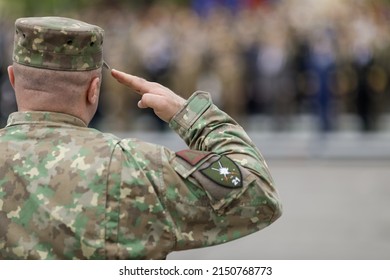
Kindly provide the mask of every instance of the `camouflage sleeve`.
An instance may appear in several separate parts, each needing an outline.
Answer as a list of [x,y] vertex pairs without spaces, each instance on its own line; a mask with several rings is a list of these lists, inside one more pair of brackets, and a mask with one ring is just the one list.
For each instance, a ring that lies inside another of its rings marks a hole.
[[262,156],[245,132],[233,119],[214,105],[208,93],[196,92],[187,102],[184,108],[176,114],[170,123],[171,128],[177,132],[191,149],[174,153],[166,149],[163,159],[163,175],[166,191],[163,200],[176,228],[176,250],[215,245],[241,237],[259,230],[269,225],[281,215],[281,207],[277,193],[273,186],[273,181],[267,166]]

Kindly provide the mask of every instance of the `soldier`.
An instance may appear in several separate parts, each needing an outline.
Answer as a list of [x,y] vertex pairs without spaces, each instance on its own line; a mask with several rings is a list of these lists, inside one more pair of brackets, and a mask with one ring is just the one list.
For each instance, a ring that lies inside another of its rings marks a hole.
[[97,108],[102,67],[103,30],[99,27],[71,19],[55,17],[17,19],[13,57],[14,63],[8,69],[9,78],[14,87],[19,111],[10,115],[6,127],[0,131],[0,258],[5,259],[163,259],[172,251],[216,245],[253,233],[271,224],[281,215],[281,206],[268,169],[259,151],[237,123],[214,105],[206,92],[196,92],[186,101],[165,87],[119,71],[111,70],[112,77],[139,93],[141,98],[138,104],[140,108],[152,108],[157,116],[168,123],[188,145],[188,149],[176,153],[164,147],[134,139],[123,139],[87,127]]

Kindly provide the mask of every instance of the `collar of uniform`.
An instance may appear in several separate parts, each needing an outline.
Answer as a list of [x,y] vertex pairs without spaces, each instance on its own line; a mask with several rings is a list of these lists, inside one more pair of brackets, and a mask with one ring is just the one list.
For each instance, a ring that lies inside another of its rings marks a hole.
[[7,127],[9,126],[21,124],[45,123],[65,124],[83,127],[87,127],[87,125],[80,119],[76,117],[69,115],[61,113],[51,112],[41,112],[36,111],[32,112],[15,112],[9,115],[7,123]]

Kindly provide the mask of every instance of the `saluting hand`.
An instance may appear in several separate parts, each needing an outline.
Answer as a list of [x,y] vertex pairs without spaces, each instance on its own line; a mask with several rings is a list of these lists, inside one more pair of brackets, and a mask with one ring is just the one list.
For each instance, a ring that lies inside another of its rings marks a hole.
[[129,87],[139,94],[141,95],[141,99],[138,103],[138,108],[152,108],[154,112],[158,117],[168,123],[174,115],[182,108],[186,100],[179,96],[169,89],[165,87],[160,84],[154,82],[150,82],[142,78],[132,75],[116,70],[112,69],[111,72],[112,76],[119,82]]

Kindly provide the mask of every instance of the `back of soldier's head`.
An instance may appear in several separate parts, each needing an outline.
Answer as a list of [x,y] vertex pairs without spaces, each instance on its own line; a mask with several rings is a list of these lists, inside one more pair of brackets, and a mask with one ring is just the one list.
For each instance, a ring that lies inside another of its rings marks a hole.
[[17,19],[15,23],[14,48],[13,53],[14,69],[17,83],[15,84],[19,90],[29,90],[51,92],[73,92],[86,87],[91,78],[100,75],[101,68],[103,64],[103,37],[104,31],[100,27],[76,20],[62,17],[31,17]]

